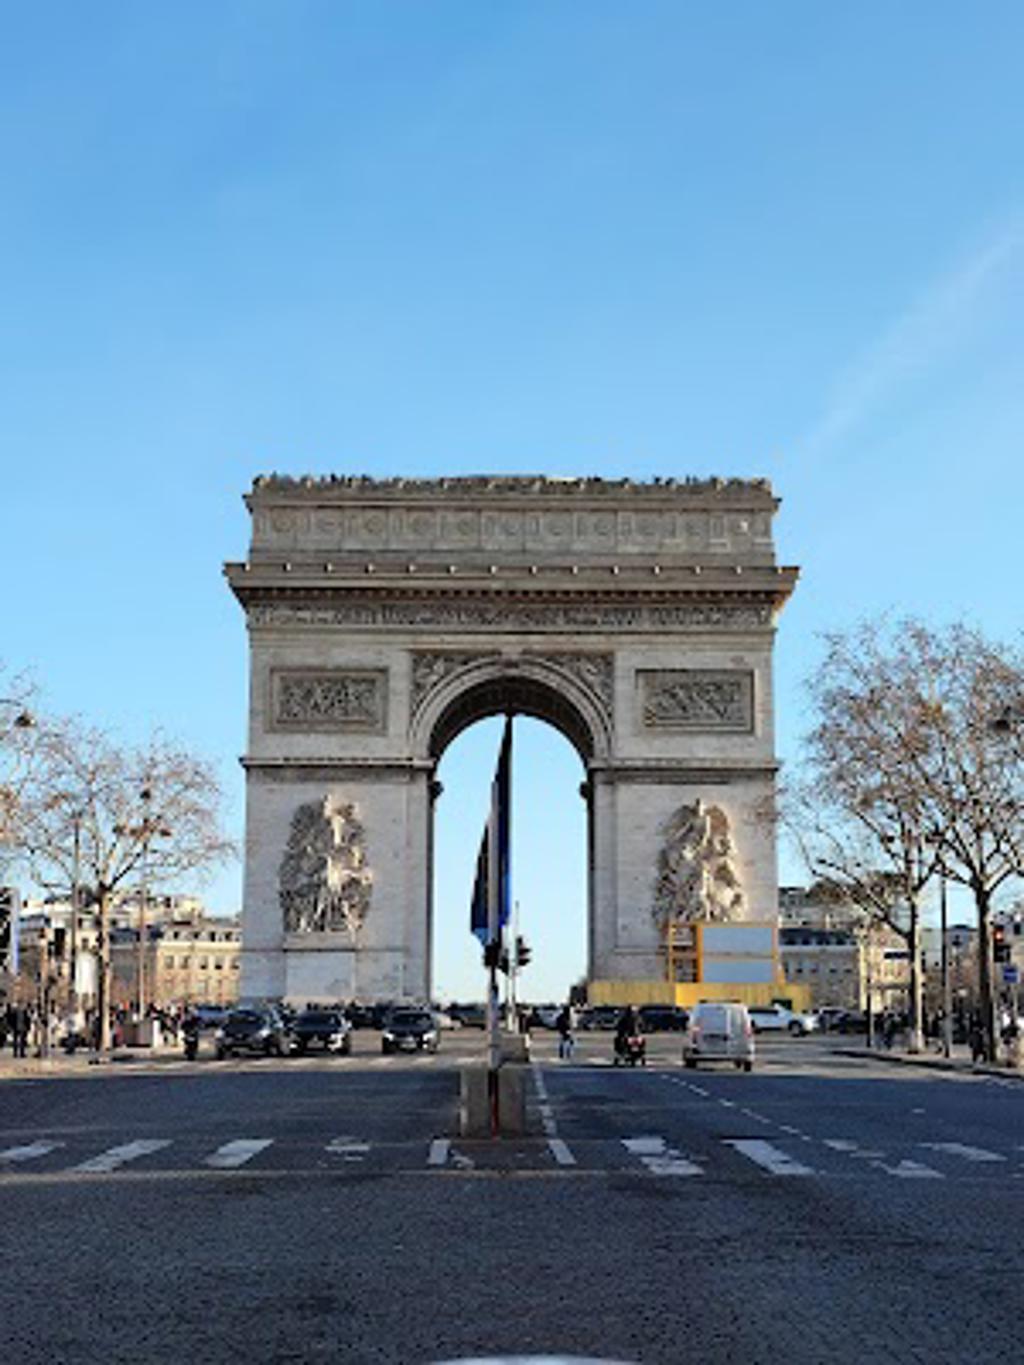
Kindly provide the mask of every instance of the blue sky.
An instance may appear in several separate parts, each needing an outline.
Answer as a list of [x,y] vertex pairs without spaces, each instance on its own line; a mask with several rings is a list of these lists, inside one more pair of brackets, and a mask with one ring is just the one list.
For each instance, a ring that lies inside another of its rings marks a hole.
[[[174,4],[39,2],[5,7],[0,63],[0,446],[5,563],[0,658],[33,671],[53,704],[137,735],[158,724],[220,760],[240,828],[246,642],[240,613],[219,579],[221,560],[243,556],[248,528],[240,496],[256,472],[710,474],[770,477],[785,502],[776,526],[781,559],[803,566],[803,581],[783,620],[778,647],[779,751],[791,757],[804,724],[800,682],[817,655],[816,633],[886,608],[944,619],[964,613],[998,635],[1018,634],[1024,427],[1024,9],[1018,3],[672,3],[182,0]],[[525,930],[538,946],[530,993],[555,997],[582,968],[584,931],[578,760],[560,739],[520,722],[517,869]],[[462,916],[472,851],[444,816],[439,827],[440,984],[457,995],[476,984]],[[453,745],[442,772],[452,806],[483,808],[496,739],[484,724]],[[237,869],[207,889],[218,910],[238,904]]]

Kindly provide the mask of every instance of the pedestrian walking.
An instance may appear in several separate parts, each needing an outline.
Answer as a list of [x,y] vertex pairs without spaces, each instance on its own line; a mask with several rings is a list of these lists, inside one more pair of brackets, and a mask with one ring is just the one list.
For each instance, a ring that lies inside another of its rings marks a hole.
[[23,1058],[27,1056],[27,1046],[32,1024],[30,1009],[24,1003],[16,1003],[11,1010],[11,1028],[14,1056]]
[[573,1031],[574,1027],[573,1011],[569,1005],[565,1005],[559,1014],[556,1023],[556,1028],[559,1035],[559,1041],[558,1054],[560,1059],[570,1060],[573,1054],[575,1043]]

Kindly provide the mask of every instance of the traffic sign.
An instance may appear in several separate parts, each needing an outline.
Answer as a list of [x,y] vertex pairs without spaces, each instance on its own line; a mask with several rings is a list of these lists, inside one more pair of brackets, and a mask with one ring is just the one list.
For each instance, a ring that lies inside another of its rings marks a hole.
[[1014,964],[1003,964],[1002,971],[1003,979],[1003,983],[1007,985],[1015,985],[1019,984],[1019,967]]

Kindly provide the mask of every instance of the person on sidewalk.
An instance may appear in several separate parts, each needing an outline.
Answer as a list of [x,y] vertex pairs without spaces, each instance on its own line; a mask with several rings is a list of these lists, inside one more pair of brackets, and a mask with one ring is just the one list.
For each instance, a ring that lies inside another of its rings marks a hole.
[[28,1041],[32,1025],[32,1018],[29,1008],[23,1003],[16,1003],[11,1010],[11,1028],[14,1057],[26,1058]]
[[560,1059],[571,1060],[575,1044],[573,1033],[574,1023],[572,1008],[567,1003],[559,1013],[556,1023],[556,1028],[559,1035],[559,1043],[558,1054]]

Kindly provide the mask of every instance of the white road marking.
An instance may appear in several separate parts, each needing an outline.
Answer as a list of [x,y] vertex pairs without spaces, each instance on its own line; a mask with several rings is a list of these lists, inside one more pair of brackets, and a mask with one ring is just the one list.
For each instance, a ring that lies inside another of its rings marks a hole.
[[539,1066],[531,1063],[531,1071],[539,1102],[538,1106],[543,1130],[547,1140],[548,1147],[556,1163],[561,1166],[576,1166],[576,1159],[565,1141],[558,1136],[556,1124],[545,1081]]
[[0,1161],[17,1162],[24,1162],[41,1157],[62,1146],[60,1142],[38,1141],[28,1145],[0,1150]]
[[707,1090],[693,1083],[688,1083],[688,1088],[694,1093],[704,1097],[708,1097],[709,1093]]
[[1005,1162],[1007,1158],[1000,1154],[976,1147],[956,1142],[923,1142],[918,1145],[931,1150],[957,1156],[972,1162],[983,1163],[994,1163]]
[[813,1169],[793,1159],[780,1149],[767,1141],[758,1139],[726,1139],[727,1144],[733,1147],[737,1152],[775,1176],[805,1176],[813,1174]]
[[443,1138],[436,1138],[431,1141],[428,1156],[428,1165],[435,1166],[443,1166],[447,1164],[451,1140]]
[[232,1169],[242,1166],[260,1152],[272,1144],[273,1139],[239,1139],[227,1143],[205,1158],[204,1164],[215,1169]]
[[702,1168],[682,1155],[678,1150],[668,1146],[663,1138],[655,1136],[642,1136],[622,1139],[622,1145],[632,1154],[637,1156],[648,1171],[655,1175],[674,1176],[689,1176],[700,1175],[704,1173]]
[[334,1154],[341,1156],[343,1160],[353,1162],[362,1161],[370,1149],[370,1144],[351,1136],[345,1136],[334,1139],[326,1146],[325,1150]]
[[735,1108],[736,1106],[734,1102],[720,1097],[719,1102],[723,1107],[731,1108]]
[[126,1144],[115,1146],[72,1168],[80,1173],[108,1173],[132,1161],[155,1152],[170,1145],[171,1139],[141,1139]]
[[885,1171],[891,1175],[902,1178],[944,1178],[941,1173],[923,1164],[910,1160],[903,1160],[896,1166],[891,1166],[882,1161],[877,1160],[870,1163],[874,1166]]
[[549,1136],[548,1141],[548,1146],[557,1164],[564,1166],[572,1166],[576,1165],[576,1159],[564,1141],[556,1136]]
[[842,1139],[823,1139],[824,1145],[835,1151],[849,1153],[854,1153],[858,1151],[859,1144],[855,1141]]
[[746,1107],[740,1107],[739,1111],[749,1118],[768,1126],[774,1126],[773,1121]]

